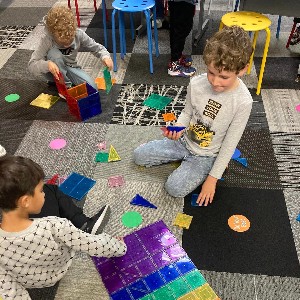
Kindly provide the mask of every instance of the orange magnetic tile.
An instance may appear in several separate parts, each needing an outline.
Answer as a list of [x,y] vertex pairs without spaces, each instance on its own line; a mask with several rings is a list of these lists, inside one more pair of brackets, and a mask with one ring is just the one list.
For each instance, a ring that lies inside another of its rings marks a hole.
[[165,122],[169,121],[173,121],[177,119],[175,115],[172,113],[164,113],[166,114],[162,114],[164,121],[167,121]]
[[177,226],[187,229],[189,229],[191,222],[193,217],[182,213],[178,213],[174,221],[173,225],[177,225]]
[[[97,84],[98,90],[105,90],[106,88],[105,81],[103,77],[99,77],[95,79],[95,83]],[[112,84],[115,84],[116,83],[116,79],[112,79]]]

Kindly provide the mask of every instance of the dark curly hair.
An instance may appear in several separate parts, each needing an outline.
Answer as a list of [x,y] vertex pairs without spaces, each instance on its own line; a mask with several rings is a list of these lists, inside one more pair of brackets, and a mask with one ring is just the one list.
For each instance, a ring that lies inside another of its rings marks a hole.
[[229,27],[225,27],[220,31],[216,33],[208,40],[207,40],[203,55],[203,58],[207,66],[212,63],[215,68],[221,72],[223,70],[238,73],[243,69],[244,69],[249,62],[253,49],[249,35],[244,29],[238,26],[233,26]]
[[25,195],[34,195],[34,191],[36,187],[45,176],[44,172],[40,166],[29,158],[18,156],[11,156],[7,155],[0,158],[0,208],[6,211],[13,210],[17,208],[17,200],[21,197]]

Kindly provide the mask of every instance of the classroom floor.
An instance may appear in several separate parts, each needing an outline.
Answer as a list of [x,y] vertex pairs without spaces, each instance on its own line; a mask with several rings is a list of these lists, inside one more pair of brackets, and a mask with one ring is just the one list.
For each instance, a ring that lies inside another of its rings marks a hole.
[[[49,110],[33,106],[29,103],[42,93],[57,95],[57,90],[29,74],[27,64],[33,51],[38,45],[42,32],[41,19],[55,3],[66,4],[67,1],[45,0],[36,1],[10,0],[0,2],[0,144],[4,146],[8,153],[29,157],[42,165],[48,178],[57,173],[63,176],[76,172],[96,180],[96,184],[84,200],[75,203],[83,208],[87,215],[91,216],[104,204],[111,204],[112,216],[105,231],[116,236],[126,235],[134,231],[121,225],[121,217],[124,212],[130,210],[138,211],[143,217],[142,227],[162,219],[169,227],[197,267],[221,299],[230,300],[252,299],[259,300],[291,300],[300,299],[300,222],[295,220],[300,212],[299,199],[300,167],[300,113],[295,109],[300,103],[300,84],[295,82],[300,58],[300,44],[286,49],[285,45],[292,26],[292,18],[283,17],[279,39],[275,39],[277,16],[271,16],[271,41],[260,95],[255,95],[264,42],[264,34],[259,35],[252,72],[243,78],[254,99],[253,109],[246,129],[238,146],[242,157],[248,160],[248,168],[232,160],[223,181],[219,182],[214,202],[210,207],[197,208],[191,206],[191,194],[184,198],[173,198],[165,192],[163,185],[167,177],[177,166],[172,164],[150,168],[139,168],[132,162],[132,151],[140,144],[162,137],[160,127],[165,125],[161,113],[172,112],[178,116],[184,105],[187,86],[190,80],[186,78],[174,78],[167,75],[167,66],[170,54],[168,29],[159,30],[160,57],[153,57],[154,75],[149,74],[148,48],[146,36],[137,37],[133,42],[130,38],[130,29],[126,30],[127,44],[127,55],[122,61],[118,54],[118,71],[111,76],[117,80],[109,95],[100,90],[102,113],[84,122],[79,121],[69,113],[66,102],[59,100]],[[29,291],[33,299],[102,299],[110,299],[92,262],[88,256],[78,253],[67,275],[54,287]],[[186,51],[191,52],[198,75],[206,71],[202,56],[205,40],[218,30],[221,16],[231,9],[227,1],[217,0],[212,2],[209,25],[197,46],[192,46],[192,39],[188,39]],[[98,42],[104,43],[101,5],[95,14],[91,0],[79,1],[82,29]],[[98,59],[84,50],[78,54],[79,64],[94,78],[102,76],[104,67]],[[98,151],[97,144],[102,141],[114,146],[122,160],[110,163],[96,163],[94,159]],[[165,109],[158,111],[143,107],[142,102],[154,92],[174,99]],[[251,226],[246,233],[237,233],[228,227],[227,220],[231,215],[243,214],[250,220]],[[172,224],[178,211],[194,216],[189,230],[181,230]],[[153,211],[142,207],[132,207],[129,203],[137,192],[159,208]],[[118,188],[109,188],[107,178],[121,174],[125,180],[125,185]],[[67,140],[67,147],[54,152],[48,145],[55,137]],[[5,96],[13,93],[20,94],[20,100],[11,103],[4,101]],[[108,26],[108,50],[112,52],[110,20]],[[108,16],[112,13],[111,1],[107,1]],[[139,24],[141,15],[135,15],[135,25]],[[195,18],[195,31],[198,22]]]

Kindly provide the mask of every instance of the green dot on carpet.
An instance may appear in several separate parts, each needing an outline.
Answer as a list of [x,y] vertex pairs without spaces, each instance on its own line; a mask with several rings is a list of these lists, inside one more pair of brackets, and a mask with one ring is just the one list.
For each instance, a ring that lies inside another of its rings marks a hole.
[[124,213],[122,216],[122,221],[123,225],[130,228],[139,226],[142,222],[142,217],[138,212],[132,211],[131,211]]
[[20,98],[21,97],[17,94],[10,94],[5,97],[5,101],[9,102],[13,102],[19,100]]

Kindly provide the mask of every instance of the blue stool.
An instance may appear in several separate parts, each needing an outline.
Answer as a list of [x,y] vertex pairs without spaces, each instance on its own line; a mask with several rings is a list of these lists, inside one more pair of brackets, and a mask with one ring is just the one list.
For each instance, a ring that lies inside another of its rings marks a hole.
[[[125,35],[124,12],[130,12],[128,13],[139,12],[144,12],[146,19],[147,29],[148,45],[149,59],[150,69],[150,73],[153,73],[152,47],[152,35],[151,26],[150,9],[153,8],[154,33],[156,52],[156,56],[159,57],[158,42],[158,36],[156,22],[156,15],[155,0],[115,0],[112,4],[114,9],[112,13],[112,32],[113,52],[114,72],[118,71],[117,70],[116,47],[115,22],[115,15],[118,10],[119,17],[119,30],[120,38],[121,58],[124,59],[124,55],[126,55],[126,40]],[[134,40],[134,36],[133,21],[132,16],[130,13],[131,29],[131,35]]]

